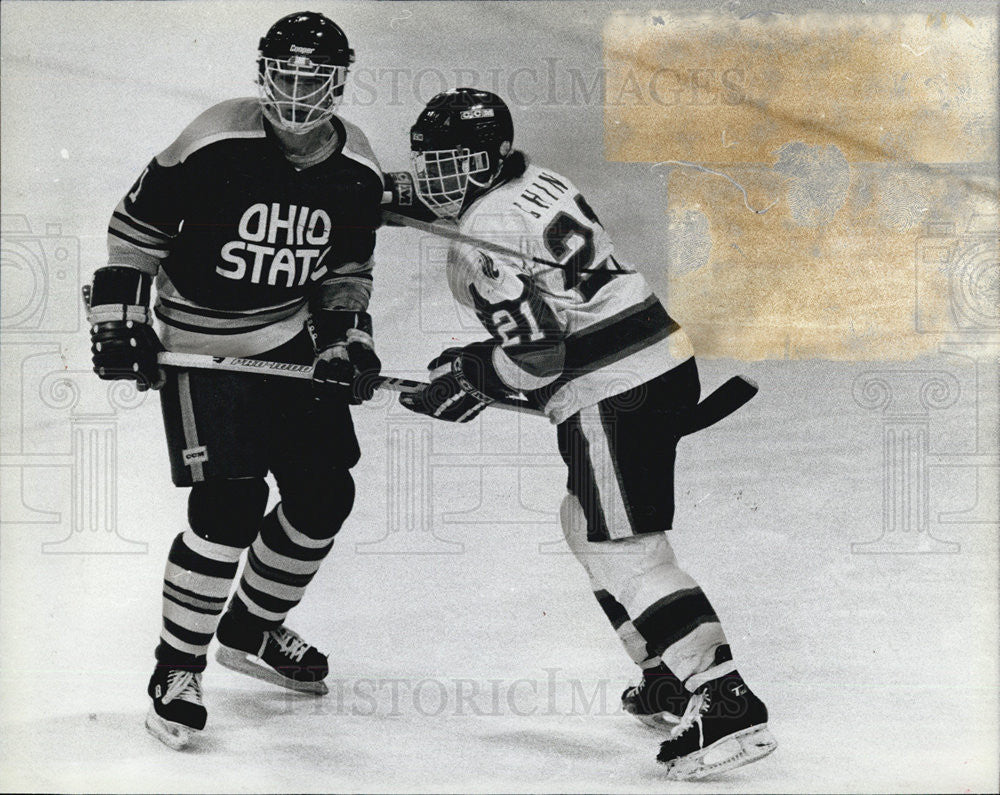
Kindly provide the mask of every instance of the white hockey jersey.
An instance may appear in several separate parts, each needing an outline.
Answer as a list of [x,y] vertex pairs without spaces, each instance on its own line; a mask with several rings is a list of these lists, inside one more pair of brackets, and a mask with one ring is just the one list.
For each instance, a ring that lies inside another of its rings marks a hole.
[[510,256],[458,241],[450,247],[447,272],[450,288],[457,301],[473,309],[487,330],[500,342],[493,361],[499,375],[511,387],[534,396],[554,424],[562,422],[581,409],[638,386],[690,358],[694,353],[686,336],[668,314],[643,277],[615,259],[612,240],[585,199],[567,178],[529,163],[524,173],[479,197],[459,218],[459,231],[466,236],[497,244],[513,251]]

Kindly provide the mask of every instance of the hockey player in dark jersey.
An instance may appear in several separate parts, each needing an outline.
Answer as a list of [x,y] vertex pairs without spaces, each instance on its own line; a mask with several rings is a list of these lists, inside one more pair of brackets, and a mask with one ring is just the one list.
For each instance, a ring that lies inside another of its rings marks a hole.
[[447,262],[447,279],[455,299],[475,312],[491,336],[485,341],[448,349],[428,364],[432,383],[421,392],[400,396],[403,406],[448,421],[468,422],[497,399],[527,394],[556,423],[559,448],[568,468],[567,494],[559,511],[567,543],[586,570],[595,596],[644,676],[639,685],[623,693],[623,707],[644,722],[671,730],[658,755],[670,778],[699,778],[759,759],[776,746],[767,726],[767,711],[738,674],[717,614],[698,584],[679,566],[667,538],[674,514],[673,471],[677,441],[692,426],[701,387],[690,343],[641,276],[618,262],[609,236],[588,202],[566,177],[530,163],[512,148],[513,126],[509,110],[499,96],[462,87],[433,98],[410,130],[415,172],[388,175],[394,211],[417,218],[432,214],[458,225]]
[[[319,568],[354,501],[354,485],[349,471],[360,455],[348,405],[370,398],[381,365],[373,347],[368,306],[383,179],[364,134],[335,114],[354,55],[342,30],[320,13],[297,13],[279,20],[261,40],[258,61],[259,97],[224,101],[203,113],[148,165],[115,210],[109,224],[109,263],[94,273],[89,310],[94,368],[101,379],[135,379],[139,389],[159,388],[174,484],[189,488],[188,528],[174,539],[164,576],[162,629],[148,692],[153,702],[145,724],[162,742],[179,749],[207,722],[200,683],[211,639],[219,639],[218,660],[227,666],[299,691],[326,693],[327,658],[283,623]],[[313,383],[252,375],[158,367],[157,354],[165,347],[171,351],[260,358],[313,365]],[[275,477],[281,501],[266,515],[268,471]],[[159,332],[154,330],[149,304],[153,284]],[[233,596],[240,556],[250,547]]]

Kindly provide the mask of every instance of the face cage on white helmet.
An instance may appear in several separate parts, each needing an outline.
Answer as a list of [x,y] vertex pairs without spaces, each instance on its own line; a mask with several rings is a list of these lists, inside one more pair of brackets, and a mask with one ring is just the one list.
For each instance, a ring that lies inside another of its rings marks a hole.
[[262,57],[262,73],[257,81],[264,115],[275,125],[289,132],[304,133],[331,118],[342,97],[342,89],[347,79],[348,67],[314,64],[307,58],[296,56],[285,59]]
[[483,151],[473,153],[466,149],[447,149],[412,152],[412,157],[416,180],[416,189],[419,197],[440,218],[454,219],[461,213],[469,183],[479,187],[488,187],[490,180],[490,159],[488,153]]

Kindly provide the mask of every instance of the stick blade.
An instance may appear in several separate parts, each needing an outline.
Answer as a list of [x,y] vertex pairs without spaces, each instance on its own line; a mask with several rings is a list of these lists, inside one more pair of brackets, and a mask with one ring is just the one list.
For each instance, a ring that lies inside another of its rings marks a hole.
[[683,431],[683,435],[694,433],[715,424],[740,408],[755,396],[759,390],[758,385],[750,379],[738,375],[729,379],[698,404],[692,413],[687,426]]

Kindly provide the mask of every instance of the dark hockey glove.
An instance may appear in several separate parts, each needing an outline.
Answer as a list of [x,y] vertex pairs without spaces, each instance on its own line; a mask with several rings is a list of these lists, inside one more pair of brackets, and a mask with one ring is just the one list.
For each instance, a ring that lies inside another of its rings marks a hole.
[[499,379],[492,362],[492,356],[496,343],[491,341],[477,343],[461,348],[449,348],[429,363],[431,381],[427,386],[416,392],[401,394],[399,400],[403,406],[413,411],[447,421],[464,423],[470,421],[498,398],[515,394]]
[[381,369],[381,362],[374,350],[371,319],[368,313],[345,310],[321,310],[309,320],[309,330],[312,337],[316,354],[313,371],[314,394],[317,399],[329,398],[346,401],[354,405],[370,399],[378,385],[378,379]]
[[90,328],[93,369],[102,380],[130,379],[137,381],[137,390],[160,389],[166,378],[157,361],[157,354],[165,350],[152,327],[148,306],[150,285],[150,277],[134,268],[111,266],[96,270],[90,292],[88,311],[88,321]]
[[[410,172],[384,172],[385,188],[382,199],[382,209],[420,220],[429,221],[437,221],[437,216],[427,205],[422,202],[416,192],[413,177]],[[386,218],[385,223],[391,226],[397,226],[401,224]]]

